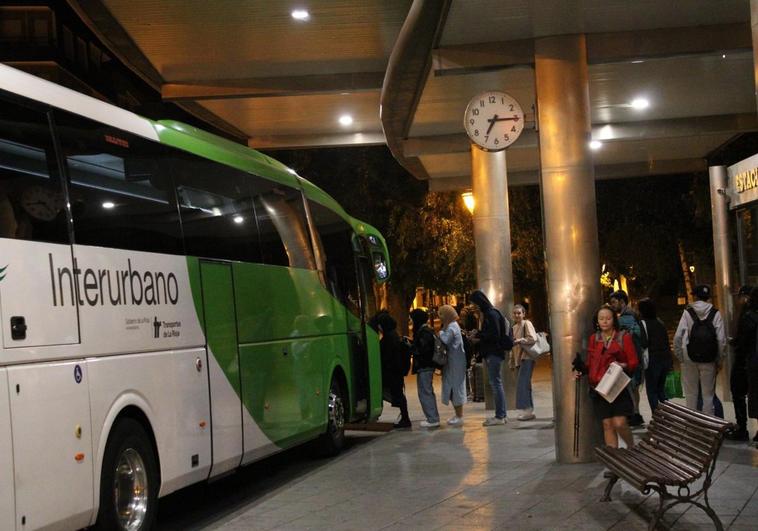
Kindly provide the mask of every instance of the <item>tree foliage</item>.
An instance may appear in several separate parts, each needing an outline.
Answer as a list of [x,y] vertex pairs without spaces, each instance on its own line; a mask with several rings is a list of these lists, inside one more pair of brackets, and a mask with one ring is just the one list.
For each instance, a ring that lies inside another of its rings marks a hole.
[[693,262],[704,264],[712,262],[710,203],[706,178],[702,176],[683,175],[654,179],[650,178],[597,182],[598,226],[601,259],[613,276],[624,275],[632,281],[630,288],[639,296],[675,295],[681,291],[682,276],[678,253],[678,242],[682,242]]

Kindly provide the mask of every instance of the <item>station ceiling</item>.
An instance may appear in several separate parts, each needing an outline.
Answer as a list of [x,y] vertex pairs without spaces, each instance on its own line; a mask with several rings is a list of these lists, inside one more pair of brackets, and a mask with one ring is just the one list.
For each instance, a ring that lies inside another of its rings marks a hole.
[[[164,100],[173,101],[259,149],[388,144],[393,153],[418,179],[428,179],[430,190],[470,188],[470,152],[462,124],[463,112],[470,97],[485,90],[503,90],[515,97],[526,111],[527,129],[507,153],[510,183],[522,184],[538,182],[539,159],[535,117],[534,38],[583,32],[587,37],[593,138],[604,144],[593,153],[597,179],[687,172],[705,170],[707,157],[738,134],[758,130],[750,6],[750,0],[680,0],[676,2],[612,0],[305,0],[299,2],[234,0],[68,0],[114,53],[163,94]],[[636,97],[649,100],[649,108],[637,110],[629,105]],[[297,20],[291,16],[294,9],[307,9],[309,20]],[[353,123],[344,126],[338,119],[350,114]]]

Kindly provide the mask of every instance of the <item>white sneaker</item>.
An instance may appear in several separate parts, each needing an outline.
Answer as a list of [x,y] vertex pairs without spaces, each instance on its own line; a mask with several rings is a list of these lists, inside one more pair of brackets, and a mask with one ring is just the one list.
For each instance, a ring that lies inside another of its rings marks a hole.
[[531,411],[524,411],[524,412],[520,414],[517,416],[517,420],[522,421],[527,421],[532,420],[536,418],[535,414]]
[[440,424],[439,422],[429,422],[425,420],[420,422],[420,427],[425,428],[437,428],[441,425]]
[[484,421],[482,425],[486,427],[488,426],[503,425],[507,423],[507,420],[504,418],[490,417]]
[[458,426],[463,425],[464,422],[462,417],[454,416],[449,419],[448,418],[447,424],[453,426]]

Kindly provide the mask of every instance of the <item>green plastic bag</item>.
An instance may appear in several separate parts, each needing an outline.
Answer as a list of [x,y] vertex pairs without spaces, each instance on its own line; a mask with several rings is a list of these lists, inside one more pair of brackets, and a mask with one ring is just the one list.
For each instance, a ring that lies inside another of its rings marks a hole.
[[674,398],[684,398],[684,397],[681,379],[681,372],[677,371],[670,371],[666,377],[665,386],[665,390],[666,394],[669,399]]

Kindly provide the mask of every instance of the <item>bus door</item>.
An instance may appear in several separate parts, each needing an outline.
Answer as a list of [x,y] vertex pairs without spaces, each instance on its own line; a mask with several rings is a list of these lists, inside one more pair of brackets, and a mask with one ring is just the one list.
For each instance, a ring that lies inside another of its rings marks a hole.
[[74,344],[79,343],[77,270],[72,257],[63,188],[46,113],[0,97],[0,190],[0,307],[4,348],[16,348]]
[[[360,358],[359,370],[354,370],[354,377],[361,379],[361,387],[367,400],[366,408],[363,412],[370,418],[376,418],[381,414],[382,406],[381,362],[378,341],[367,341],[367,334],[377,334],[374,330],[367,326],[369,319],[377,313],[378,307],[374,290],[374,270],[366,242],[361,239],[360,244],[361,250],[355,256],[361,312],[360,353],[356,358]],[[357,337],[357,332],[351,332]]]
[[237,319],[235,305],[232,267],[230,263],[206,261],[202,260],[200,265],[206,338],[207,343],[211,401],[211,421],[213,457],[213,464],[210,476],[212,477],[235,468],[240,465],[243,449],[243,417],[238,346]]

